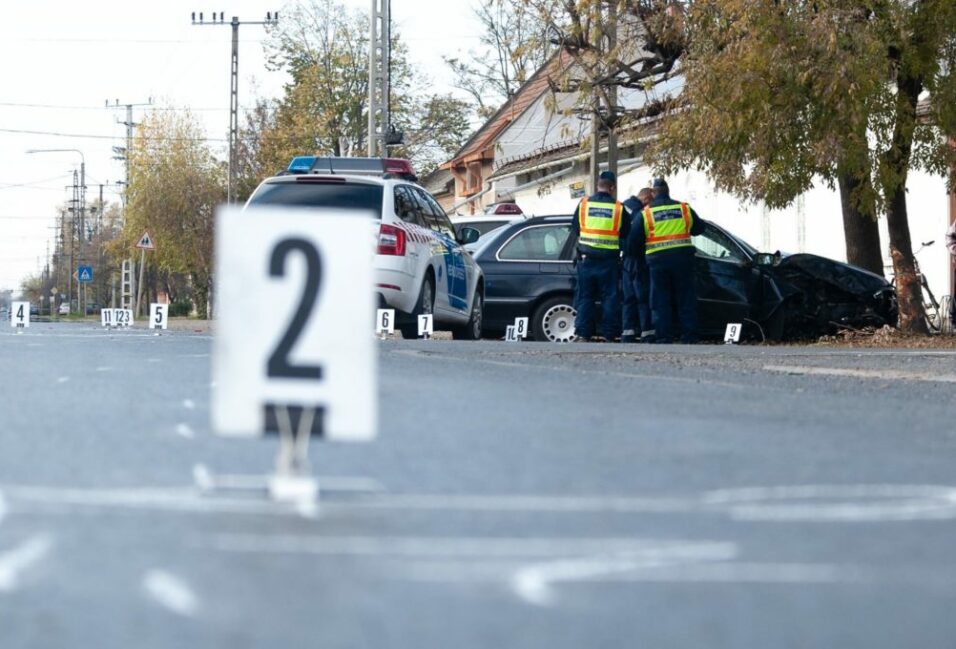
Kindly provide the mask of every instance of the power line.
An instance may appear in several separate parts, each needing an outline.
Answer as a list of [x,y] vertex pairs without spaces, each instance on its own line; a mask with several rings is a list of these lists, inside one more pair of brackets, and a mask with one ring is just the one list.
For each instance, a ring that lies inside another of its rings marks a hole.
[[[125,136],[90,134],[67,133],[54,131],[46,131],[27,129],[18,129],[0,128],[0,133],[50,136],[89,139],[114,140],[125,140]],[[191,137],[163,136],[150,136],[136,135],[135,139],[142,141],[181,141],[204,142],[229,142],[225,138]]]
[[[0,102],[0,107],[25,108],[57,109],[68,110],[89,110],[102,111],[104,107],[101,105],[96,106],[82,105],[69,105],[38,103]],[[178,107],[176,106],[156,106],[146,109],[152,111],[179,111],[184,112],[188,111],[199,112],[224,112],[229,110],[228,108],[200,107],[195,108],[187,106]],[[241,109],[246,111],[255,109],[254,107],[242,106]]]

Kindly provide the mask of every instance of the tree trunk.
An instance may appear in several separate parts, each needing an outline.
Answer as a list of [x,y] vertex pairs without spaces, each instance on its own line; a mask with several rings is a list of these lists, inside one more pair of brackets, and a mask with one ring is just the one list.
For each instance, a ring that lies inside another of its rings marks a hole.
[[916,110],[923,83],[922,79],[905,73],[905,67],[899,66],[897,82],[896,119],[891,148],[883,153],[881,160],[885,196],[887,203],[887,218],[890,242],[890,251],[893,262],[899,311],[900,329],[905,332],[928,335],[928,328],[922,301],[922,291],[916,275],[908,219],[906,200],[906,184],[916,123]]
[[847,259],[849,263],[879,275],[884,275],[879,228],[876,218],[862,212],[857,195],[864,182],[850,173],[840,173],[838,179],[840,191]]

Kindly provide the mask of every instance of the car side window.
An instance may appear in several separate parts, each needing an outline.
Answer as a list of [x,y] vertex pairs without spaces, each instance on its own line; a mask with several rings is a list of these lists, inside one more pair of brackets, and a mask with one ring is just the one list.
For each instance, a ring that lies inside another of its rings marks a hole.
[[435,231],[443,233],[452,239],[456,239],[455,231],[441,207],[423,191],[416,188],[408,187],[409,191],[413,193],[421,206],[425,221],[428,227]]
[[693,237],[693,242],[697,250],[698,255],[708,258],[741,262],[746,261],[746,258],[736,245],[727,237],[722,232],[708,228],[703,234]]
[[408,187],[401,185],[396,185],[394,191],[395,213],[402,221],[418,225],[427,225],[422,216],[422,211],[420,206],[411,192]]
[[556,225],[526,228],[509,240],[498,252],[499,260],[516,261],[561,261],[564,248],[570,233],[570,225]]

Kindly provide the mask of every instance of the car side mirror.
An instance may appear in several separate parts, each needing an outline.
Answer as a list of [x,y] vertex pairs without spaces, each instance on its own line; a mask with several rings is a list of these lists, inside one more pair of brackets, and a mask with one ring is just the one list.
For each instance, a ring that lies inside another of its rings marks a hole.
[[462,246],[476,242],[481,235],[480,231],[478,229],[471,227],[463,227],[458,233],[457,240]]
[[778,257],[775,253],[757,253],[754,258],[754,266],[764,268],[772,267],[776,265]]

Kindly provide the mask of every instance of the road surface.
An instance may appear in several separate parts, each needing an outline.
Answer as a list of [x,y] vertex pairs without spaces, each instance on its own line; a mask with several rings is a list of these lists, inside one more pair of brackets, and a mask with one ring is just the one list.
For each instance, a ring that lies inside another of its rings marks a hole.
[[571,345],[389,341],[380,344],[381,437],[366,445],[314,444],[311,458],[322,488],[320,509],[274,506],[257,486],[273,463],[275,440],[223,440],[209,433],[210,337],[190,332],[103,331],[89,324],[35,324],[26,333],[0,332],[2,419],[0,426],[0,647],[31,648],[315,647],[424,649],[682,647],[952,648],[956,631],[956,425],[956,352],[771,347]]

